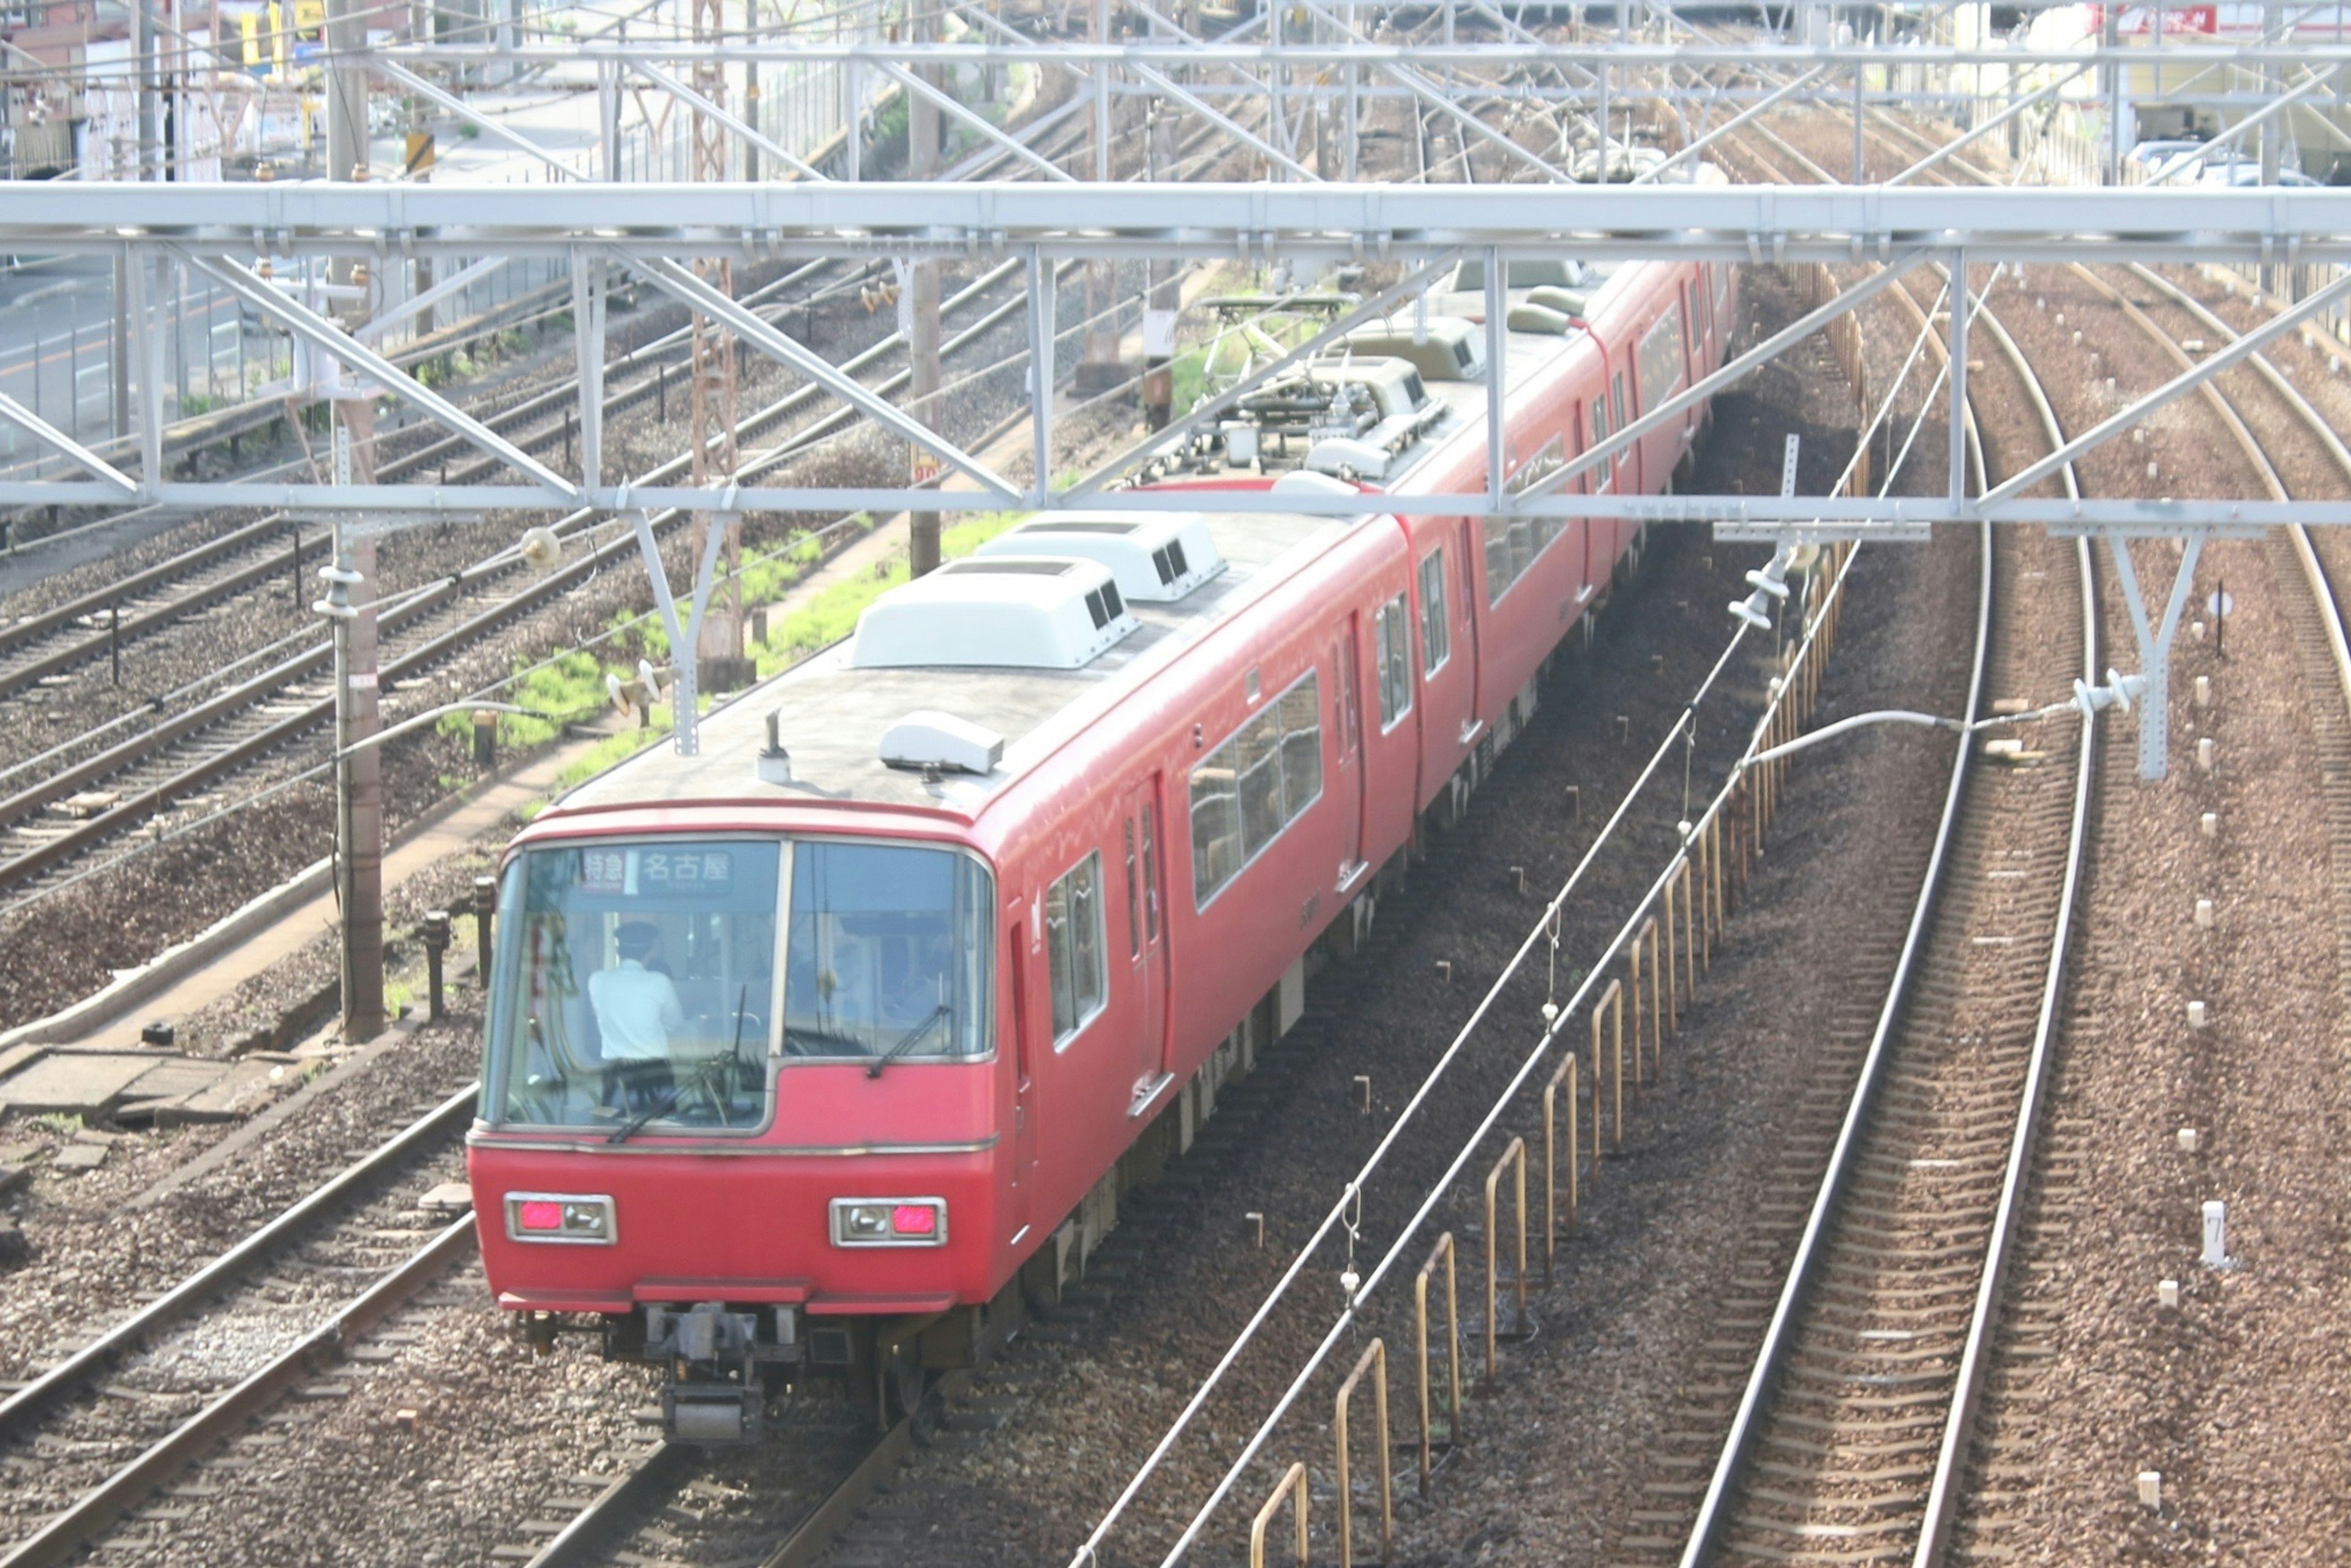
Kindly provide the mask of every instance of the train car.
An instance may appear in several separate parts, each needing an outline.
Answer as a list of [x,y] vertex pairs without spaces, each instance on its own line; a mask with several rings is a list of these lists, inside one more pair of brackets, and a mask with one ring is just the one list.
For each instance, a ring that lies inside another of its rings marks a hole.
[[[1335,353],[1281,374],[1217,423],[1157,452],[1141,481],[1200,497],[1196,512],[1050,512],[874,602],[850,638],[706,717],[697,756],[650,752],[574,790],[520,833],[504,861],[481,1103],[467,1155],[488,1282],[542,1349],[562,1330],[601,1332],[605,1354],[660,1365],[667,1431],[703,1443],[752,1440],[786,1389],[821,1377],[903,1410],[939,1369],[969,1364],[1078,1272],[1128,1188],[1186,1146],[1227,1083],[1301,1015],[1309,963],[1352,952],[1410,853],[1456,816],[1533,709],[1541,667],[1593,615],[1641,541],[1623,524],[1408,517],[1381,510],[1383,495],[1483,487],[1486,398],[1504,388],[1511,485],[1530,483],[1719,363],[1736,311],[1736,273],[1708,265],[1511,264],[1504,365],[1485,364],[1484,279],[1467,263],[1426,317],[1359,330]],[[1582,483],[1657,492],[1687,465],[1695,412]],[[1359,516],[1219,513],[1216,489],[1361,494]]]

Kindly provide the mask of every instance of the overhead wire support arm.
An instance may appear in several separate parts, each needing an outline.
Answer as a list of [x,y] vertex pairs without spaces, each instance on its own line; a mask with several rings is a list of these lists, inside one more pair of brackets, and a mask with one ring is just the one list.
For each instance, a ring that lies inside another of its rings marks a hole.
[[263,314],[282,323],[293,333],[392,393],[417,405],[435,421],[488,454],[516,468],[568,502],[580,499],[580,488],[333,324],[235,263],[175,246],[191,266]]
[[455,95],[379,52],[370,57],[370,69],[382,72],[402,87],[471,124],[496,141],[539,162],[570,180],[579,181],[587,177],[561,158]]
[[698,112],[712,119],[741,139],[789,166],[802,179],[831,183],[831,178],[803,161],[787,148],[694,88],[643,58],[629,60],[629,68]]
[[709,285],[683,265],[666,258],[639,256],[622,250],[617,258],[657,287],[721,322],[746,343],[778,360],[855,407],[894,434],[932,453],[967,476],[1005,507],[1019,504],[1019,489],[988,467],[768,323],[751,310]]

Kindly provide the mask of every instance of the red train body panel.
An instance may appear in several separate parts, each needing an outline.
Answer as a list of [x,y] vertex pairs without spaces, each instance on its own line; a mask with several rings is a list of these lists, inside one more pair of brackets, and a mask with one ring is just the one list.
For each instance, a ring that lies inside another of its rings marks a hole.
[[[507,860],[483,1108],[467,1150],[486,1271],[500,1301],[550,1334],[563,1314],[603,1314],[609,1352],[698,1367],[674,1392],[674,1430],[724,1440],[755,1429],[759,1381],[831,1367],[872,1388],[888,1367],[963,1357],[1022,1276],[1050,1289],[1110,1220],[1122,1165],[1183,1147],[1221,1082],[1293,1018],[1311,948],[1347,949],[1418,830],[1448,820],[1526,716],[1541,664],[1601,597],[1637,538],[1619,524],[1516,525],[1373,513],[1359,520],[1196,518],[1187,538],[1225,564],[1186,597],[1144,605],[1091,587],[1095,630],[1113,649],[1063,669],[894,663],[872,612],[856,640],[705,719],[699,758],[650,753],[583,787],[522,832]],[[1613,429],[1719,364],[1736,307],[1729,269],[1652,264],[1622,268],[1590,293],[1588,316],[1566,335],[1508,334],[1510,465],[1573,456]],[[1089,577],[1047,559],[1010,555],[915,586],[943,639],[961,613],[1040,627]],[[1485,484],[1482,382],[1425,385],[1426,432],[1386,488],[1428,494]],[[871,747],[877,710],[912,700],[998,735],[1004,759],[980,773],[884,766]],[[1658,490],[1681,465],[1702,416],[1696,411],[1582,483]],[[1267,475],[1228,471],[1194,487],[1274,485]]]

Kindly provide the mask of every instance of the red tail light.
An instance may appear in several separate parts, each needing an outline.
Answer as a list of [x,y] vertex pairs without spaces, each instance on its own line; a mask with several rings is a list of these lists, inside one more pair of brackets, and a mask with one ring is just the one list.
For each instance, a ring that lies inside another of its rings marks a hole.
[[894,1233],[903,1236],[930,1236],[936,1230],[938,1217],[937,1209],[929,1204],[894,1206],[892,1212],[892,1227]]
[[518,1228],[528,1231],[559,1231],[563,1226],[562,1205],[550,1201],[524,1201],[517,1206]]

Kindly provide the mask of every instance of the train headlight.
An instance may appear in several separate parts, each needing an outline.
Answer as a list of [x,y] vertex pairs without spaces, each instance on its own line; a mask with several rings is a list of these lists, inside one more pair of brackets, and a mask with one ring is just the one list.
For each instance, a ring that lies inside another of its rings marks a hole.
[[617,1239],[614,1201],[610,1196],[543,1193],[507,1193],[504,1201],[507,1237],[512,1240],[559,1244],[613,1245]]
[[846,1248],[869,1247],[928,1247],[944,1245],[947,1239],[946,1203],[942,1197],[885,1197],[882,1198],[835,1198],[831,1203],[831,1232],[833,1244]]

